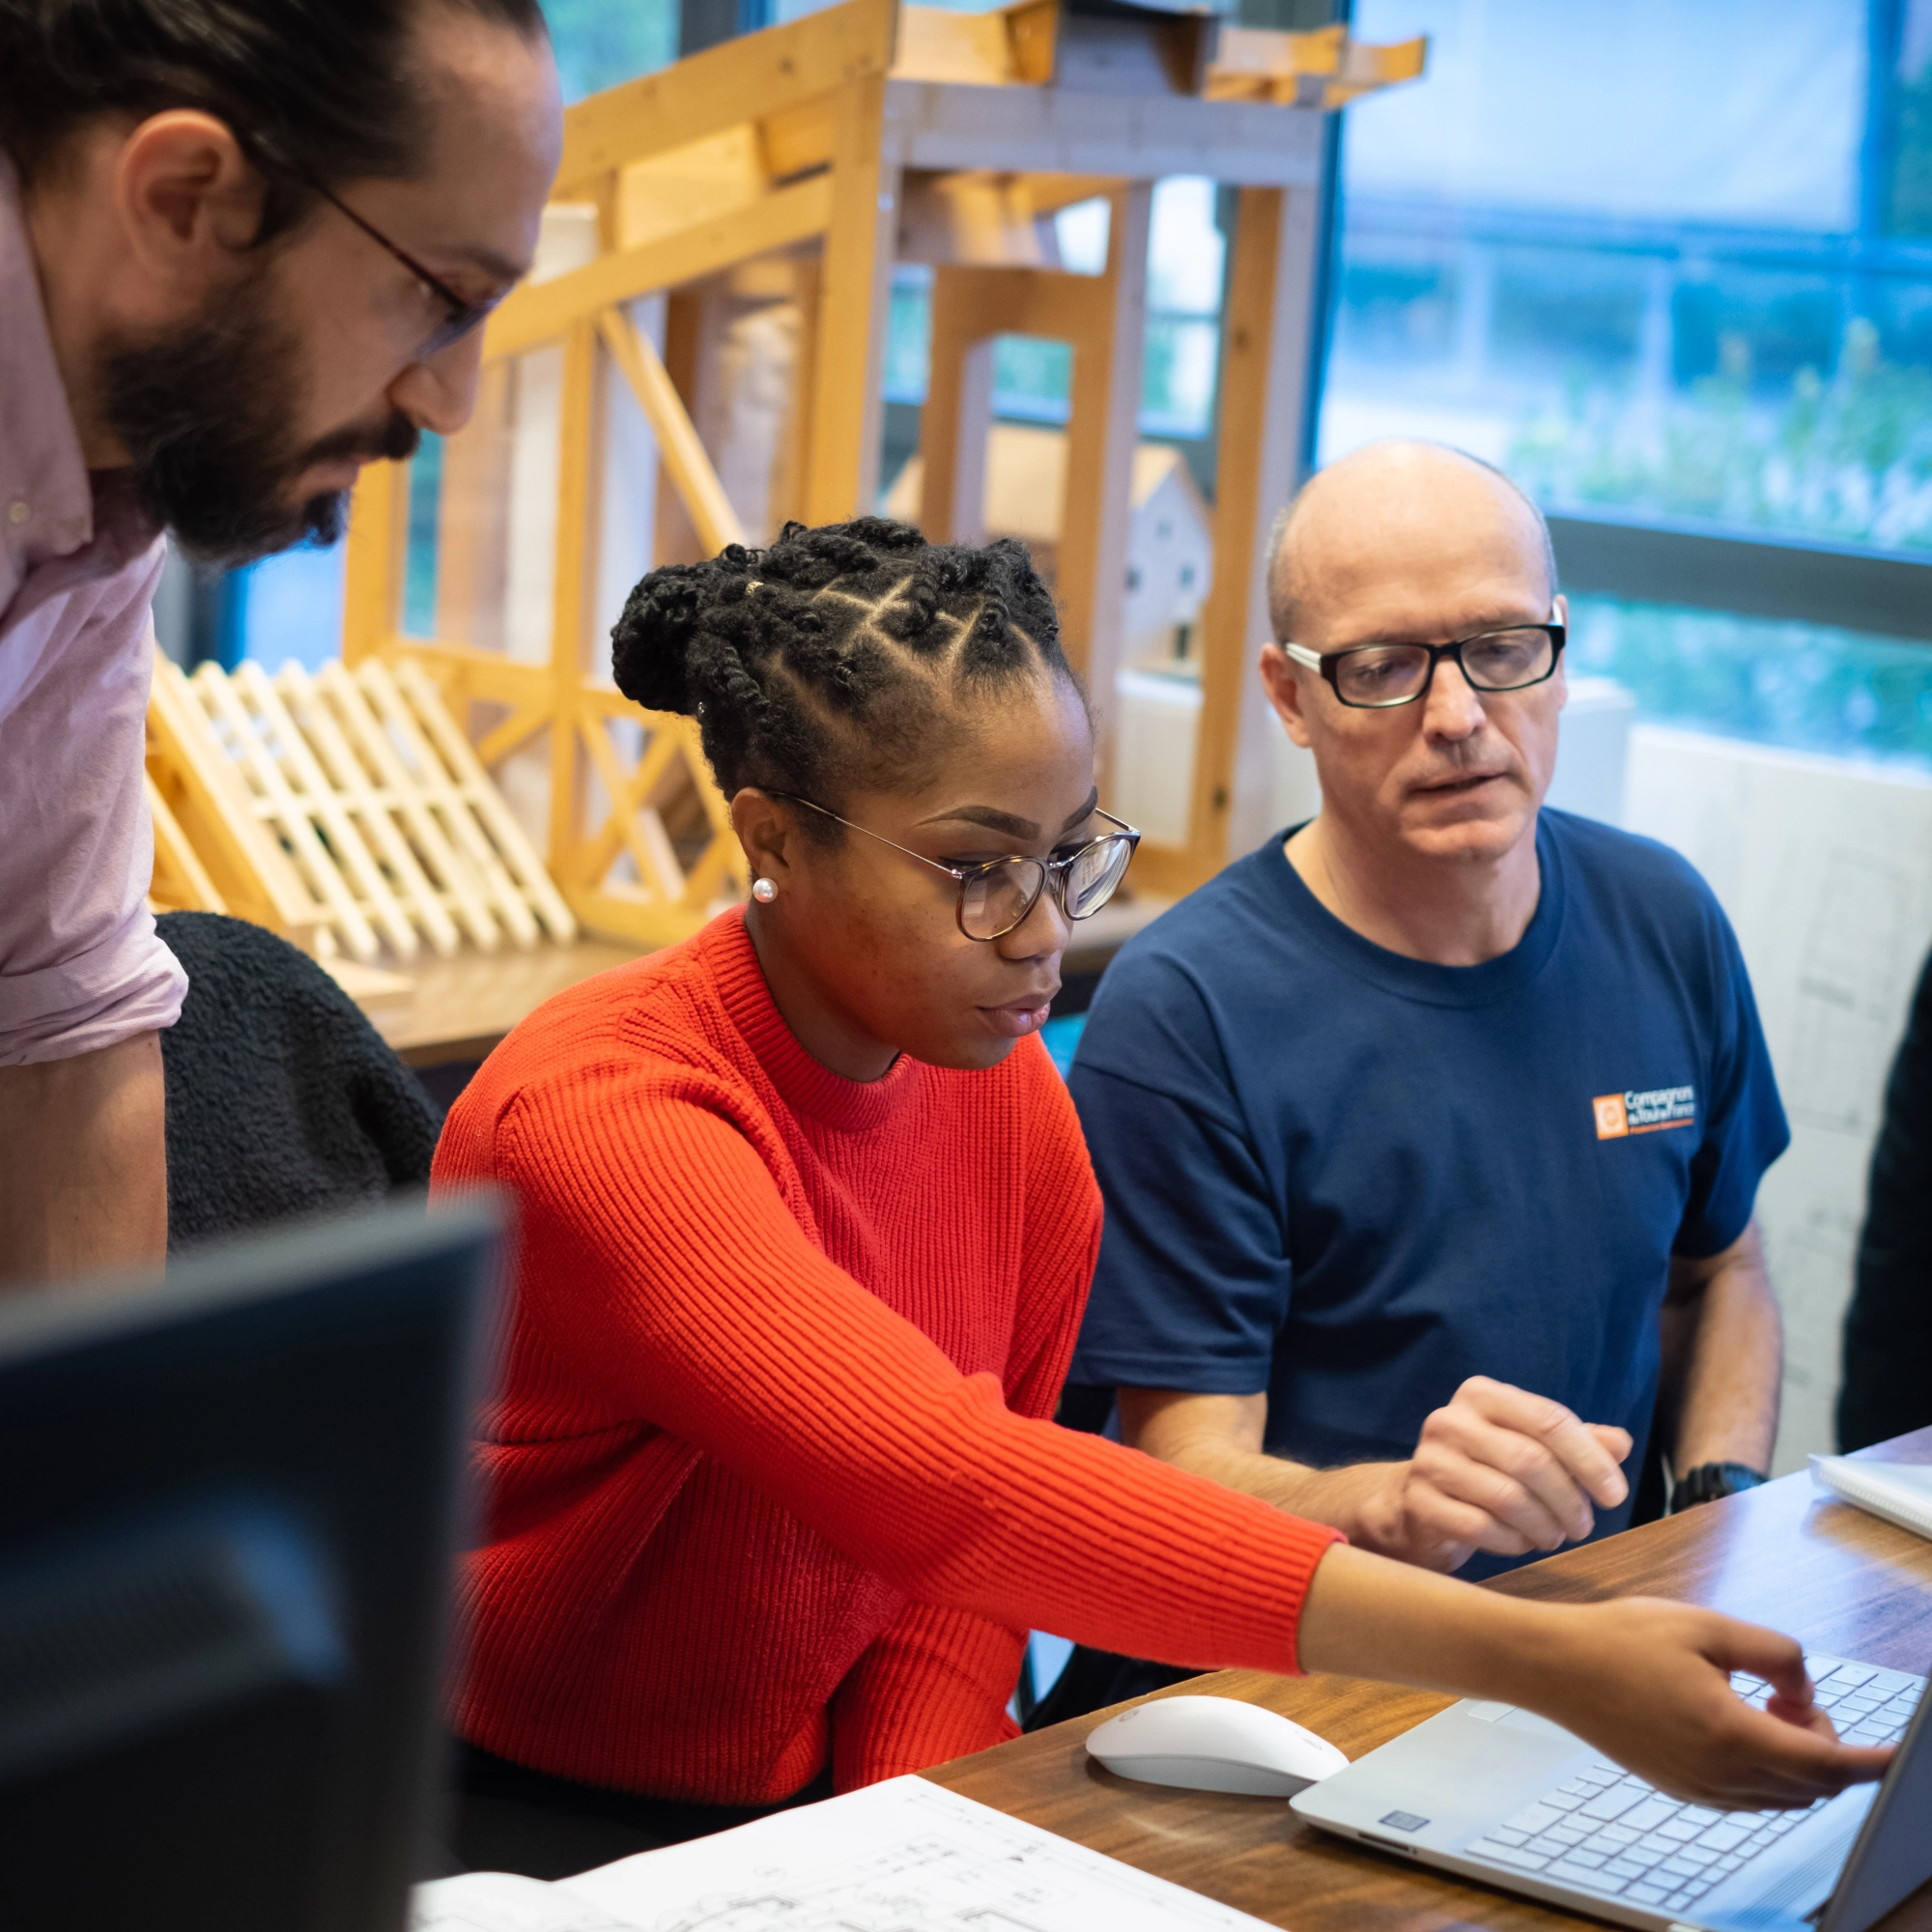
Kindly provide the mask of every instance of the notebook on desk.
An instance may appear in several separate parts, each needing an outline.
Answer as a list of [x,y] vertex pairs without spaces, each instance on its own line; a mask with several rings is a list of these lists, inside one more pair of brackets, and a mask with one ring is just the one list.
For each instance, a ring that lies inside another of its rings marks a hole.
[[1895,1463],[1861,1458],[1812,1455],[1809,1460],[1814,1482],[1833,1494],[1920,1536],[1932,1540],[1932,1464]]

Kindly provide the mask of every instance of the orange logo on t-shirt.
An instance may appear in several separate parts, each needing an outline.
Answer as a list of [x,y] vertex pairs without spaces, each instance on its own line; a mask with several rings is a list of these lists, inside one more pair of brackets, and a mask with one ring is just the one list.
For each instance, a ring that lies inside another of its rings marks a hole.
[[1690,1085],[1597,1095],[1591,1101],[1597,1135],[1600,1141],[1694,1125],[1696,1118],[1695,1091]]

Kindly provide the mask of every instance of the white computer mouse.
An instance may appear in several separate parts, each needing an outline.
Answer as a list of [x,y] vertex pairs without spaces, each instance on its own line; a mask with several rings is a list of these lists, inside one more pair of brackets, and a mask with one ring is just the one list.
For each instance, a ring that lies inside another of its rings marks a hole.
[[1337,1747],[1287,1719],[1256,1705],[1224,1696],[1180,1695],[1141,1704],[1098,1725],[1087,1738],[1088,1753],[1120,1776],[1174,1787],[1287,1798],[1347,1767],[1348,1760]]

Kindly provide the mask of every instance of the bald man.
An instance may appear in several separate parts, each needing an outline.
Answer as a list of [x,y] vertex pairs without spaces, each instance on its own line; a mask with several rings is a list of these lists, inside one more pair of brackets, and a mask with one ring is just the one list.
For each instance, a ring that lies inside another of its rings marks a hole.
[[1435,1569],[1479,1577],[1625,1524],[1653,1416],[1684,1504],[1763,1479],[1776,1431],[1781,1333],[1751,1220],[1758,1179],[1789,1140],[1743,961],[1724,916],[1699,876],[1664,847],[1542,806],[1557,754],[1565,615],[1541,514],[1497,471],[1434,444],[1381,443],[1336,464],[1309,483],[1281,527],[1270,568],[1272,628],[1260,674],[1286,731],[1315,754],[1321,812],[1236,864],[1136,938],[1105,977],[1070,1075],[1106,1202],[1106,1233],[1071,1379],[1116,1388],[1122,1435],[1148,1452],[1345,1530],[1359,1545]]

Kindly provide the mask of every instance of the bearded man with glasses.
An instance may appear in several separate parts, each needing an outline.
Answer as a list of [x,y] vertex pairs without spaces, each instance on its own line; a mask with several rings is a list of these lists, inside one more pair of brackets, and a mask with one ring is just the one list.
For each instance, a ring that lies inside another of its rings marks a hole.
[[[1541,513],[1493,469],[1436,444],[1373,444],[1315,477],[1279,526],[1268,581],[1276,641],[1262,651],[1261,675],[1285,730],[1316,758],[1321,813],[1238,862],[1135,939],[1106,975],[1079,1047],[1070,1081],[1107,1206],[1101,1256],[1070,1380],[1116,1391],[1119,1433],[1144,1451],[1345,1531],[1355,1544],[1435,1570],[1480,1577],[1629,1523],[1647,1446],[1662,1450],[1678,1508],[1763,1480],[1776,1433],[1782,1339],[1752,1217],[1757,1181],[1789,1139],[1743,961],[1725,917],[1691,867],[1661,846],[1541,805],[1556,761],[1567,614]],[[1082,1652],[1041,1715],[1051,1720],[1131,1694],[1178,1674]]]
[[528,268],[562,137],[559,91],[538,0],[0,0],[0,1286],[157,1259],[166,1242],[161,1033],[179,1017],[185,979],[145,910],[154,854],[143,791],[144,731],[163,530],[198,564],[236,565],[306,539],[334,542],[361,465],[412,455],[422,432],[460,429],[475,399],[482,319]]

